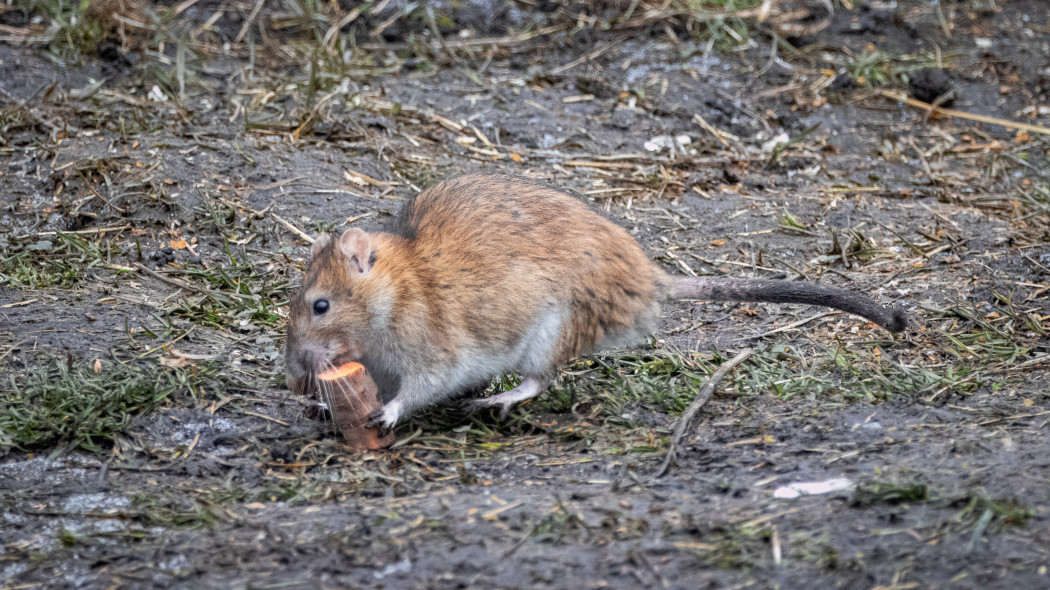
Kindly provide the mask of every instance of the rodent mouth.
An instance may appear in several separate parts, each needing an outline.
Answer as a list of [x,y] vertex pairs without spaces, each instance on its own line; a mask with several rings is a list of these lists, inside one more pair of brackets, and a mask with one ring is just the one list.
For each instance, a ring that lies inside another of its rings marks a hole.
[[315,375],[333,367],[339,367],[351,362],[359,362],[361,355],[350,352],[344,352],[337,355],[329,360],[330,365],[315,371]]

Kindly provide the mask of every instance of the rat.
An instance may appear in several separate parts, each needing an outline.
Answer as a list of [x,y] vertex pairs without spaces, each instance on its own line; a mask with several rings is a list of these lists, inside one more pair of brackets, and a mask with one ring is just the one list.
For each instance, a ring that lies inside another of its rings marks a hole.
[[513,176],[471,174],[447,180],[424,190],[399,213],[394,231],[370,233],[350,227],[337,238],[322,234],[313,244],[302,287],[290,303],[286,357],[286,382],[290,390],[305,394],[320,372],[350,361],[361,361],[376,381],[387,402],[369,415],[368,425],[386,431],[417,410],[490,383],[499,374],[518,373],[521,384],[503,393],[469,402],[475,408],[499,408],[503,416],[514,405],[542,393],[560,366],[583,354],[637,342],[655,330],[663,302],[676,299],[809,304],[839,309],[865,318],[894,333],[904,330],[908,322],[904,310],[883,306],[863,294],[823,285],[794,281],[672,275],[653,262],[628,232],[564,191]]

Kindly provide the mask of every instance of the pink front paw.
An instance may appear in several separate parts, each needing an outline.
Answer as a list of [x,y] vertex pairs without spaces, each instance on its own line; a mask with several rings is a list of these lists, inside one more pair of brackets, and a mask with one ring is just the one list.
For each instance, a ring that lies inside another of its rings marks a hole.
[[369,414],[368,418],[367,427],[378,427],[384,433],[392,430],[400,418],[402,407],[400,402],[395,400],[388,403],[381,408]]

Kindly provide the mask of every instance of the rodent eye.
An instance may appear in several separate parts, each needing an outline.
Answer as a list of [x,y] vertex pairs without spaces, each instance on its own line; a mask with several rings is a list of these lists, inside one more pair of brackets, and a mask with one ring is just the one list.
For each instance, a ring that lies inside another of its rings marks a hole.
[[326,313],[329,309],[330,305],[328,299],[317,299],[313,304],[313,310],[315,315],[322,315]]

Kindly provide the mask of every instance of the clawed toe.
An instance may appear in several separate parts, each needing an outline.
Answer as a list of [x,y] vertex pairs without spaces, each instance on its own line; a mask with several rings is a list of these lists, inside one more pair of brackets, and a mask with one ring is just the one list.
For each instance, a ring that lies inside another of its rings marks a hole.
[[539,377],[532,376],[524,379],[521,384],[513,389],[488,398],[480,398],[469,400],[468,407],[474,411],[489,408],[499,408],[499,416],[501,420],[505,418],[512,408],[517,404],[533,398],[541,392],[545,381]]
[[380,408],[370,413],[366,418],[367,420],[366,427],[370,428],[374,428],[382,425],[383,411],[384,409]]
[[366,427],[373,428],[377,428],[380,436],[384,436],[392,431],[400,418],[402,413],[402,407],[397,401],[393,401],[367,415],[366,422]]
[[515,404],[514,402],[504,402],[490,398],[480,398],[468,400],[462,404],[463,409],[469,413],[474,413],[485,410],[499,408],[499,419],[504,420]]
[[514,405],[514,403],[504,403],[499,406],[500,407],[499,418],[500,420],[504,420],[507,416]]

